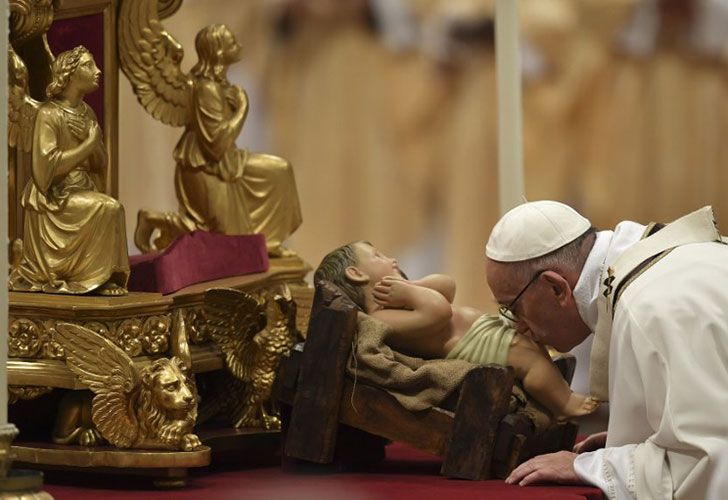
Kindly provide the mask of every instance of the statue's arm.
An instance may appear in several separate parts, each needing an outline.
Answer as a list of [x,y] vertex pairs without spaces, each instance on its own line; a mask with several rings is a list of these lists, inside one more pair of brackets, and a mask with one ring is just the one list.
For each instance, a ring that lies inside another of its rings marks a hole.
[[434,290],[442,294],[447,299],[449,303],[452,303],[454,299],[456,291],[456,285],[454,279],[448,275],[440,274],[431,274],[420,279],[411,281],[411,283],[416,285]]
[[441,355],[441,348],[444,340],[439,337],[446,332],[446,328],[452,316],[452,307],[442,294],[434,290],[414,285],[406,282],[401,281],[393,284],[392,300],[404,305],[402,308],[386,308],[371,312],[372,316],[389,325],[393,330],[393,335],[387,341],[395,348],[416,353],[422,355]]
[[34,181],[39,190],[45,193],[56,178],[64,176],[87,158],[94,151],[100,132],[97,124],[92,125],[89,136],[76,147],[62,151],[58,144],[58,128],[63,124],[54,116],[53,112],[43,108],[39,111],[36,121],[34,130],[32,171]]
[[[108,154],[101,136],[98,141],[95,141],[95,145],[89,158],[90,167],[101,176],[102,185],[97,187],[101,190],[103,190],[103,184],[108,174],[107,170],[108,164]],[[99,125],[99,131],[101,131],[100,125],[92,108],[87,105],[89,114],[93,117],[93,123]]]
[[200,135],[202,145],[208,154],[217,160],[221,159],[226,152],[235,147],[235,141],[241,130],[247,114],[247,98],[241,89],[238,96],[239,105],[231,118],[225,119],[225,107],[227,103],[222,86],[215,82],[204,80],[197,83],[193,97],[193,103],[195,110],[196,127]]

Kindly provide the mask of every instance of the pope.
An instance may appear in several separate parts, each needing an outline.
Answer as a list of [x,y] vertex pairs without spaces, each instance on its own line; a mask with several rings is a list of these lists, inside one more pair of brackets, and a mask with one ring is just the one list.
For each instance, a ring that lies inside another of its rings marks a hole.
[[589,221],[570,207],[552,200],[521,204],[504,215],[495,226],[486,245],[486,278],[496,300],[517,320],[517,329],[562,351],[570,350],[594,333],[590,364],[590,394],[610,402],[610,414],[607,432],[592,436],[574,450],[536,457],[518,466],[505,481],[525,485],[538,482],[587,483],[600,487],[609,498],[705,498],[715,461],[728,446],[728,421],[722,416],[728,403],[728,247],[722,240],[709,206],[664,225],[622,222],[612,231],[593,231]]

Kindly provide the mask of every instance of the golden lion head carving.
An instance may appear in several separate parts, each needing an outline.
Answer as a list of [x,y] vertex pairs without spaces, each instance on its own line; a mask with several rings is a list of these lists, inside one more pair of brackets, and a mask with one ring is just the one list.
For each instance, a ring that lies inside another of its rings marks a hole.
[[159,448],[192,451],[201,446],[200,439],[192,432],[197,416],[197,403],[194,384],[188,374],[188,369],[179,358],[161,358],[146,366],[139,368],[124,351],[109,340],[86,328],[68,323],[58,323],[56,338],[65,349],[67,365],[95,394],[92,404],[92,416],[93,422],[104,438],[117,447]]
[[[150,366],[142,370],[139,397],[136,413],[142,435],[145,440],[158,439],[167,444],[173,445],[182,442],[186,436],[191,434],[196,420],[197,412],[197,403],[193,387],[187,374],[187,369],[180,359],[173,357],[172,359],[162,358],[157,360]],[[182,447],[187,450],[187,445]]]

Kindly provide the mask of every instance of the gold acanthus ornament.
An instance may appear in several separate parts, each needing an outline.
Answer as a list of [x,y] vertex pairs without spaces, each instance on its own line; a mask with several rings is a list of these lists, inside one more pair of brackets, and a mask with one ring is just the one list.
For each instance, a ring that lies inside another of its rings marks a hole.
[[90,52],[83,45],[59,54],[52,64],[51,81],[46,90],[48,100],[40,104],[28,95],[28,72],[21,59],[10,49],[9,135],[10,145],[31,152],[31,172],[20,202],[24,208],[23,239],[15,242],[9,284],[11,290],[71,294],[96,293],[104,295],[125,295],[129,270],[123,208],[119,202],[99,190],[107,171],[107,157],[100,128],[93,110],[83,100],[85,95],[97,89],[100,73]]
[[235,141],[243,126],[248,112],[248,99],[245,91],[226,80],[228,67],[239,60],[241,48],[228,28],[220,24],[206,26],[196,36],[197,63],[187,75],[179,67],[184,54],[181,45],[162,28],[157,11],[157,0],[122,0],[119,15],[119,54],[121,67],[131,83],[140,103],[152,116],[166,124],[186,128],[173,153],[176,164],[175,186],[180,208],[178,214],[141,210],[134,238],[137,247],[144,252],[164,248],[178,235],[196,229],[232,234],[263,233],[266,237],[269,252],[274,256],[291,254],[280,245],[301,224],[301,214],[293,172],[289,162],[277,156],[253,153],[237,147]]
[[13,404],[20,400],[31,400],[36,399],[52,392],[53,388],[46,386],[16,386],[8,385],[8,404]]
[[31,39],[39,37],[45,34],[52,23],[54,15],[53,0],[9,0],[10,20],[10,41],[13,46],[19,47]]
[[232,416],[234,428],[247,427],[273,429],[280,429],[280,423],[274,403],[271,399],[272,386],[282,357],[289,355],[297,336],[295,324],[296,306],[286,285],[282,285],[270,293],[268,301],[234,289],[212,289],[205,293],[204,306],[207,330],[211,338],[221,349],[225,357],[225,365],[239,386],[234,401],[229,400],[228,410]]
[[[158,355],[167,352],[170,343],[171,315],[168,313],[144,318],[125,318],[112,321],[88,321],[76,324],[86,328],[113,342],[129,356],[150,355]],[[56,327],[60,320],[52,319],[11,317],[9,321],[8,348],[10,357],[23,358],[64,359],[64,349],[56,339]]]
[[[199,438],[193,433],[197,412],[197,402],[193,387],[188,377],[188,367],[178,358],[160,358],[139,369],[126,353],[107,339],[86,328],[68,323],[58,323],[56,327],[56,338],[66,351],[66,364],[94,394],[90,414],[92,422],[84,421],[85,412],[77,412],[77,421],[66,421],[62,423],[69,440],[85,433],[86,444],[97,444],[96,432],[113,445],[122,448],[144,448],[192,451],[202,446]],[[53,438],[60,443],[63,438],[57,426]]]

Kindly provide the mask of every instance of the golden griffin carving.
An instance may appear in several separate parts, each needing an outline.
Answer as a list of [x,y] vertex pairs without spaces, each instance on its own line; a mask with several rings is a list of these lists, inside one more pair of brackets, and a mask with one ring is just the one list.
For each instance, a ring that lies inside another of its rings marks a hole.
[[292,168],[287,160],[271,155],[254,153],[236,147],[235,141],[243,126],[248,112],[248,99],[244,90],[230,83],[226,76],[228,67],[240,59],[240,47],[229,29],[222,24],[204,27],[197,35],[195,43],[199,59],[188,75],[179,68],[184,53],[181,45],[165,30],[159,20],[157,0],[122,0],[119,15],[119,54],[121,67],[128,78],[140,103],[155,118],[168,125],[186,128],[173,153],[176,164],[175,186],[180,208],[178,214],[140,210],[134,241],[142,252],[165,248],[176,236],[195,229],[231,234],[263,233],[266,237],[269,252],[275,256],[291,255],[280,244],[297,229],[301,222],[301,214]]
[[78,401],[86,393],[75,391],[79,395],[58,413],[63,416],[56,426],[53,440],[60,443],[79,442],[86,445],[99,444],[99,435],[118,448],[144,448],[192,451],[202,446],[200,440],[193,432],[197,411],[197,402],[187,374],[188,368],[177,358],[161,358],[142,368],[136,366],[125,352],[108,340],[87,328],[67,323],[58,323],[56,327],[56,339],[65,348],[67,365],[94,394],[89,411],[84,401]]
[[296,337],[295,317],[296,313],[296,304],[291,298],[288,288],[284,285],[269,293],[268,301],[244,292],[231,289],[212,289],[205,293],[205,315],[210,336],[223,352],[226,366],[236,381],[241,382],[233,408],[228,408],[233,418],[233,424],[235,428],[252,427],[271,429],[280,429],[280,421],[270,395],[276,373],[282,357],[289,354]]

